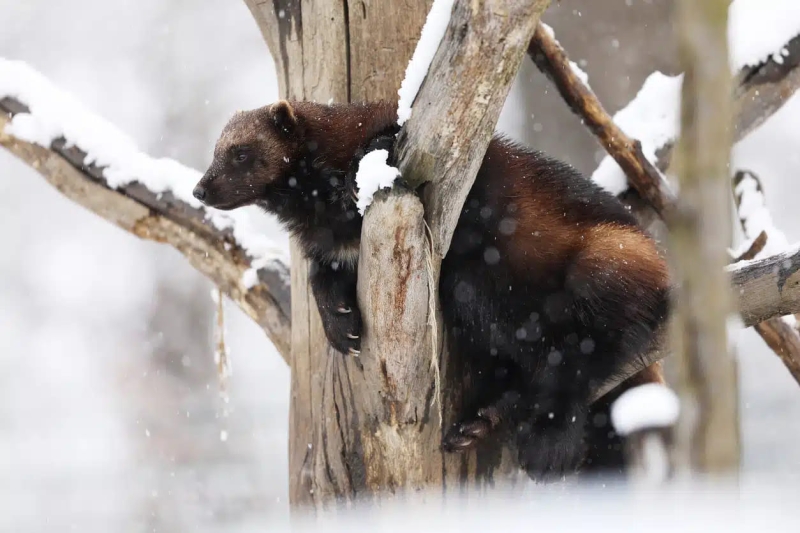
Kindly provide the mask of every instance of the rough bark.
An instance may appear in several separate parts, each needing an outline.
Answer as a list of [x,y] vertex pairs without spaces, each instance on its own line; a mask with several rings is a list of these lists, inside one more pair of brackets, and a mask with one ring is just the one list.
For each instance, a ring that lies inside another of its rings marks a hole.
[[[292,506],[309,505],[325,502],[334,494],[353,494],[353,486],[363,475],[363,465],[354,465],[349,473],[345,468],[347,457],[343,454],[328,455],[328,447],[342,449],[343,431],[339,428],[351,425],[350,410],[334,411],[336,397],[342,404],[351,398],[350,386],[345,379],[353,363],[330,350],[324,335],[316,304],[308,282],[308,263],[294,240],[291,246],[291,288],[292,310],[291,353],[292,373],[289,430],[289,495]],[[281,0],[273,2],[245,0],[261,30],[274,59],[281,92],[284,97],[300,100],[347,102],[350,89],[348,73],[349,65],[350,43],[347,23],[350,11],[347,2],[331,0]]]
[[0,145],[33,167],[52,185],[67,197],[136,236],[171,245],[183,254],[195,268],[212,280],[223,292],[261,326],[283,357],[288,360],[291,306],[288,283],[288,269],[279,259],[258,270],[259,284],[248,290],[242,283],[242,274],[251,267],[251,260],[234,238],[230,231],[221,231],[208,222],[203,209],[196,209],[176,199],[169,194],[157,195],[138,183],[133,183],[116,190],[109,189],[102,175],[102,168],[84,165],[85,153],[61,139],[55,141],[49,149],[20,140],[3,133],[7,124],[15,114],[29,112],[23,104],[11,98],[0,99]]
[[731,309],[729,279],[718,273],[728,261],[726,250],[731,238],[728,165],[731,143],[731,85],[727,45],[727,0],[679,0],[677,4],[679,54],[685,71],[681,109],[681,138],[679,142],[676,165],[681,194],[670,222],[670,251],[677,288],[674,303],[673,351],[678,369],[676,388],[681,401],[681,411],[675,430],[674,459],[679,470],[723,474],[733,473],[738,469],[740,450],[736,364],[727,344],[726,322]]

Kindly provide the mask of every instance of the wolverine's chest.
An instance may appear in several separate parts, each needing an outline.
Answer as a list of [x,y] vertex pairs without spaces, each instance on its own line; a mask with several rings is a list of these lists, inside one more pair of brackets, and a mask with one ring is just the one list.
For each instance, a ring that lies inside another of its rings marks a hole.
[[357,237],[349,236],[345,239],[328,228],[316,228],[314,231],[306,232],[301,236],[305,249],[310,256],[321,262],[328,264],[338,263],[339,265],[352,268],[357,264],[359,255],[360,245],[360,239]]
[[339,243],[327,250],[325,259],[332,263],[336,262],[343,266],[354,267],[358,262],[360,247],[360,240],[353,240],[343,243]]

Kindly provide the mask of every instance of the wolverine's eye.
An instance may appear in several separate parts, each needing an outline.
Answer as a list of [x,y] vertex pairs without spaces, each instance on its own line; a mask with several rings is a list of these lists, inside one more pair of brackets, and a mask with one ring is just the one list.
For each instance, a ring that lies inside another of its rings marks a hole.
[[232,162],[236,164],[240,164],[244,163],[249,160],[250,156],[250,151],[249,147],[245,146],[239,146],[232,149]]

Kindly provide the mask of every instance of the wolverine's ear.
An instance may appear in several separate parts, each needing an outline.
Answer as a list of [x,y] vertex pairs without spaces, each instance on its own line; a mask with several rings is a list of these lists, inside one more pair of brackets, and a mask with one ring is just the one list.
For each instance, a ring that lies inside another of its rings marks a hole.
[[270,111],[273,121],[278,129],[285,134],[289,134],[293,132],[297,124],[297,120],[294,109],[288,101],[284,100],[280,100],[270,107]]

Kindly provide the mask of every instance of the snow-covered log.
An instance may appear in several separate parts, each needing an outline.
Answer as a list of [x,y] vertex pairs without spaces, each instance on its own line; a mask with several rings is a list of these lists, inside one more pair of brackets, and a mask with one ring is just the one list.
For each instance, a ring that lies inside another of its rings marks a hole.
[[[288,361],[290,330],[289,274],[284,254],[250,226],[245,216],[206,209],[191,199],[190,190],[199,177],[199,173],[170,160],[155,160],[135,149],[123,134],[101,119],[69,101],[42,77],[23,65],[18,64],[3,70],[0,85],[0,144],[32,167],[65,196],[136,236],[170,245],[182,253],[196,269],[205,275],[262,327],[284,359]],[[10,91],[11,80],[8,76],[23,76],[36,81],[26,89]],[[98,143],[107,145],[106,152],[88,153]],[[11,63],[0,60],[0,70]]]

